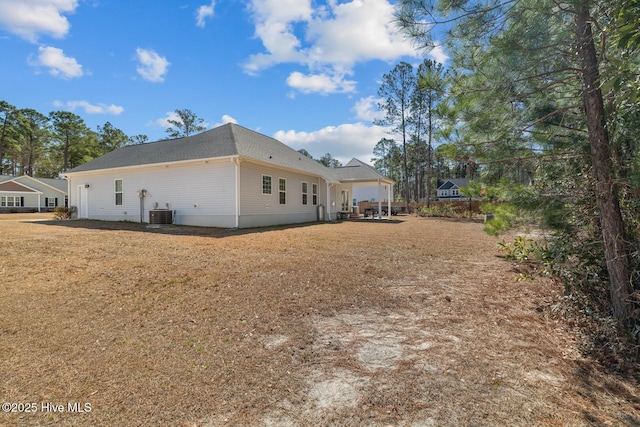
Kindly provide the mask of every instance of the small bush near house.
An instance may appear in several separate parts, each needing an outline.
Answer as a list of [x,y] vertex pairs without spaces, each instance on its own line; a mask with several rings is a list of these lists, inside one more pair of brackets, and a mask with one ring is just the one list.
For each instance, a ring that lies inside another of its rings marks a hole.
[[55,219],[70,219],[71,217],[72,210],[70,208],[64,207],[56,207],[54,211],[54,215]]

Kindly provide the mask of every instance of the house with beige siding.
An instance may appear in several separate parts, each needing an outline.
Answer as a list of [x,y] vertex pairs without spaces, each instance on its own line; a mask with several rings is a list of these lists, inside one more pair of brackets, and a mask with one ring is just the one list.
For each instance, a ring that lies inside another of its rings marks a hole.
[[36,178],[25,175],[21,176],[12,176],[0,175],[0,213],[27,212],[39,212],[52,211],[59,206],[66,207],[67,199],[67,182],[63,179]]
[[75,168],[65,174],[69,184],[69,206],[75,207],[76,217],[115,221],[154,222],[154,218],[168,218],[175,224],[232,228],[242,228],[337,219],[339,212],[351,212],[354,185],[370,184],[392,189],[394,183],[370,167],[356,165],[342,168],[328,168],[274,139],[238,125],[229,123],[193,136],[123,147]]

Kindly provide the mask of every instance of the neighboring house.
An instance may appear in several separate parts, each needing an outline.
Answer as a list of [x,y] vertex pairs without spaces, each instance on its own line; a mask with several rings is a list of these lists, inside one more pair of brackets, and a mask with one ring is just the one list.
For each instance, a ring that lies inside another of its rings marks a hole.
[[70,191],[70,206],[77,207],[77,217],[105,220],[150,222],[150,214],[163,210],[172,212],[172,221],[178,224],[232,228],[251,227],[335,219],[338,212],[350,212],[352,208],[351,198],[354,186],[366,184],[392,187],[393,181],[362,165],[337,168],[328,168],[274,139],[235,124],[226,124],[190,137],[123,147],[66,172]]
[[0,175],[0,213],[15,212],[51,211],[60,206],[66,206],[67,200],[67,191],[68,185],[66,180],[61,179],[35,178],[25,175],[17,177]]
[[456,178],[452,179],[438,179],[437,184],[437,198],[461,198],[465,197],[460,190],[462,188],[466,188],[471,180],[464,178]]

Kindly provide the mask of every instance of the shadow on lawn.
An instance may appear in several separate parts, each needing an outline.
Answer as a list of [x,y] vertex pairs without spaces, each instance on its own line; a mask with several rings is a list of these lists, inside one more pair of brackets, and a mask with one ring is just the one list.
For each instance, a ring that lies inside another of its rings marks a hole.
[[[634,392],[638,387],[638,379],[635,370],[622,374],[606,374],[591,364],[583,361],[578,361],[575,371],[576,383],[580,385],[583,390],[590,390],[589,394],[584,395],[590,397],[590,401],[597,407],[597,401],[594,396],[598,395],[613,396],[625,403],[620,408],[627,408],[632,407],[637,412],[629,413],[623,410],[617,413],[608,414],[615,417],[625,425],[634,426],[640,425],[640,398]],[[584,419],[589,421],[591,426],[609,426],[611,424],[600,419],[599,415],[584,409],[582,411]]]
[[141,232],[171,235],[181,235],[218,238],[267,232],[271,231],[311,227],[316,226],[327,227],[336,226],[343,223],[359,223],[375,225],[384,225],[399,224],[403,222],[402,220],[374,220],[368,219],[352,220],[354,219],[322,222],[314,222],[260,227],[239,229],[230,229],[211,227],[205,227],[182,225],[168,225],[156,226],[145,223],[130,222],[124,221],[109,221],[78,219],[72,220],[45,220],[37,221],[37,224],[68,227],[73,228],[95,230],[107,230]]
[[448,222],[461,223],[484,223],[484,219],[482,218],[455,217],[447,217],[425,216],[420,216],[419,219],[422,220],[436,220]]

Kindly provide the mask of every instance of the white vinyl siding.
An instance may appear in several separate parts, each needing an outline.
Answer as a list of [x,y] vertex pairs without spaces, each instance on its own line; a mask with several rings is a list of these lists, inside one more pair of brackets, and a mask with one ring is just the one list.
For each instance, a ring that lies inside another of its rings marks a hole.
[[[317,220],[317,206],[307,205],[302,205],[302,182],[319,185],[321,180],[315,177],[296,172],[273,168],[263,164],[246,161],[240,163],[240,210],[239,227],[248,227],[272,225],[290,223],[311,222]],[[271,195],[263,195],[261,185],[263,176],[273,176],[273,190]],[[279,203],[279,178],[286,179],[286,204]],[[322,180],[322,188],[326,187],[326,183]]]
[[[234,187],[235,177],[235,165],[228,160],[211,161],[207,163],[203,161],[176,165],[150,165],[126,170],[110,171],[98,171],[74,174],[70,176],[70,187],[75,188],[79,185],[90,184],[87,193],[89,204],[87,217],[91,219],[140,221],[140,199],[137,192],[145,188],[143,220],[149,222],[149,210],[153,209],[156,202],[159,207],[168,207],[176,212],[176,224],[225,227],[235,227],[236,192]],[[117,178],[123,180],[123,192],[122,205],[114,205],[114,182]],[[77,192],[72,190],[69,205],[78,207]]]

